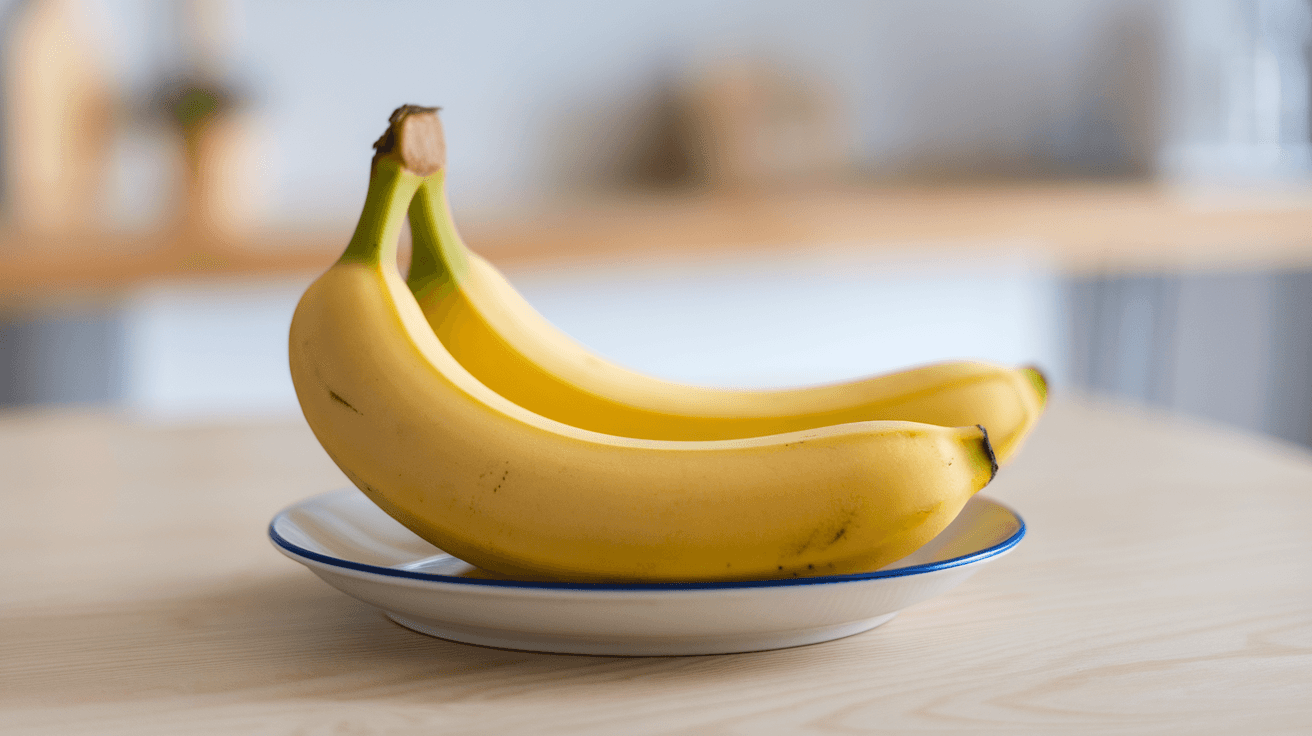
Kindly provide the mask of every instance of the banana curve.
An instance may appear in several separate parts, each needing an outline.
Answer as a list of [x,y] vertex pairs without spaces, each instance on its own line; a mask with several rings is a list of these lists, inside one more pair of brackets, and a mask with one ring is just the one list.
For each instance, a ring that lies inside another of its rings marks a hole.
[[1042,414],[1048,391],[1027,370],[976,361],[955,361],[831,384],[788,389],[734,390],[679,384],[632,371],[600,357],[552,325],[528,303],[496,268],[465,246],[456,229],[445,191],[444,169],[424,180],[409,210],[415,254],[406,280],[433,331],[461,365],[494,391],[536,413],[578,427],[615,435],[650,439],[703,440],[751,437],[865,420],[905,420],[949,426],[982,425],[990,429],[999,458],[1005,464],[1015,456]]

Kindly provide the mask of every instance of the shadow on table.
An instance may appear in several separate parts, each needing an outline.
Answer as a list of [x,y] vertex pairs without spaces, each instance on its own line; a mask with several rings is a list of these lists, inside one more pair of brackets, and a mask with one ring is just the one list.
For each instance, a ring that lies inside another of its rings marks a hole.
[[697,657],[633,658],[556,655],[477,647],[424,636],[392,623],[381,612],[346,596],[304,573],[289,572],[230,582],[206,594],[174,599],[105,604],[94,609],[37,611],[8,619],[9,662],[77,661],[76,667],[0,667],[0,702],[46,705],[55,692],[62,702],[90,703],[182,695],[237,695],[246,700],[298,698],[342,700],[381,698],[394,701],[450,702],[504,697],[569,697],[570,690],[583,687],[593,696],[630,686],[632,678],[696,687],[738,671],[753,679],[772,675],[804,676],[808,664],[833,663],[825,644],[767,653]]

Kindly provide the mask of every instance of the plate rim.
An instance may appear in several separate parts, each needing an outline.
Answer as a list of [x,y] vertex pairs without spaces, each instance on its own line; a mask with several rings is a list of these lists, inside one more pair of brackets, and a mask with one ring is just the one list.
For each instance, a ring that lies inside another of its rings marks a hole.
[[753,580],[628,583],[509,580],[469,578],[388,567],[350,560],[309,550],[283,537],[276,529],[278,522],[294,509],[316,499],[335,494],[358,489],[348,488],[319,494],[303,499],[280,510],[268,524],[267,533],[272,543],[286,554],[333,567],[387,577],[435,583],[497,588],[552,590],[603,591],[633,592],[638,591],[725,590],[760,588],[772,588],[857,582],[920,575],[967,565],[1004,554],[1016,546],[1028,532],[1026,522],[1013,508],[988,496],[977,495],[1009,513],[1017,521],[1018,529],[1002,541],[973,552],[944,560],[898,568],[848,574]]

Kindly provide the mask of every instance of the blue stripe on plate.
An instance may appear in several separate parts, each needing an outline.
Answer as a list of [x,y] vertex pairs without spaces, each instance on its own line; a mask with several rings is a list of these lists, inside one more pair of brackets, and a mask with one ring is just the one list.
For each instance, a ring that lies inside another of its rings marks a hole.
[[1003,553],[1018,544],[1026,533],[1026,524],[1018,514],[1008,507],[998,504],[1012,514],[1020,526],[1017,531],[1001,542],[973,553],[946,560],[894,569],[854,574],[740,581],[666,583],[584,583],[475,579],[398,569],[356,562],[318,553],[296,545],[280,535],[274,527],[286,512],[279,513],[269,524],[268,533],[274,544],[299,557],[336,567],[391,577],[463,585],[518,588],[597,591],[636,591],[717,590],[827,584],[900,577],[927,573],[965,565]]

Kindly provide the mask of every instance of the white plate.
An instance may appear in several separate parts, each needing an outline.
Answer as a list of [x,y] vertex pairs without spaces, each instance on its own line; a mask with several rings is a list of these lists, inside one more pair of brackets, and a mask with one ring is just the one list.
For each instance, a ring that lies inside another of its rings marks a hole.
[[983,564],[1009,552],[1025,534],[1025,524],[1015,512],[988,498],[975,496],[947,529],[912,555],[881,570],[858,574],[741,582],[664,584],[587,584],[497,579],[431,546],[391,518],[354,488],[311,497],[282,511],[270,522],[269,535],[277,548],[347,594],[379,608],[398,623],[419,632],[466,643],[521,650],[600,655],[691,655],[776,649],[831,640],[863,632],[888,621],[902,609],[946,591],[965,580]]

